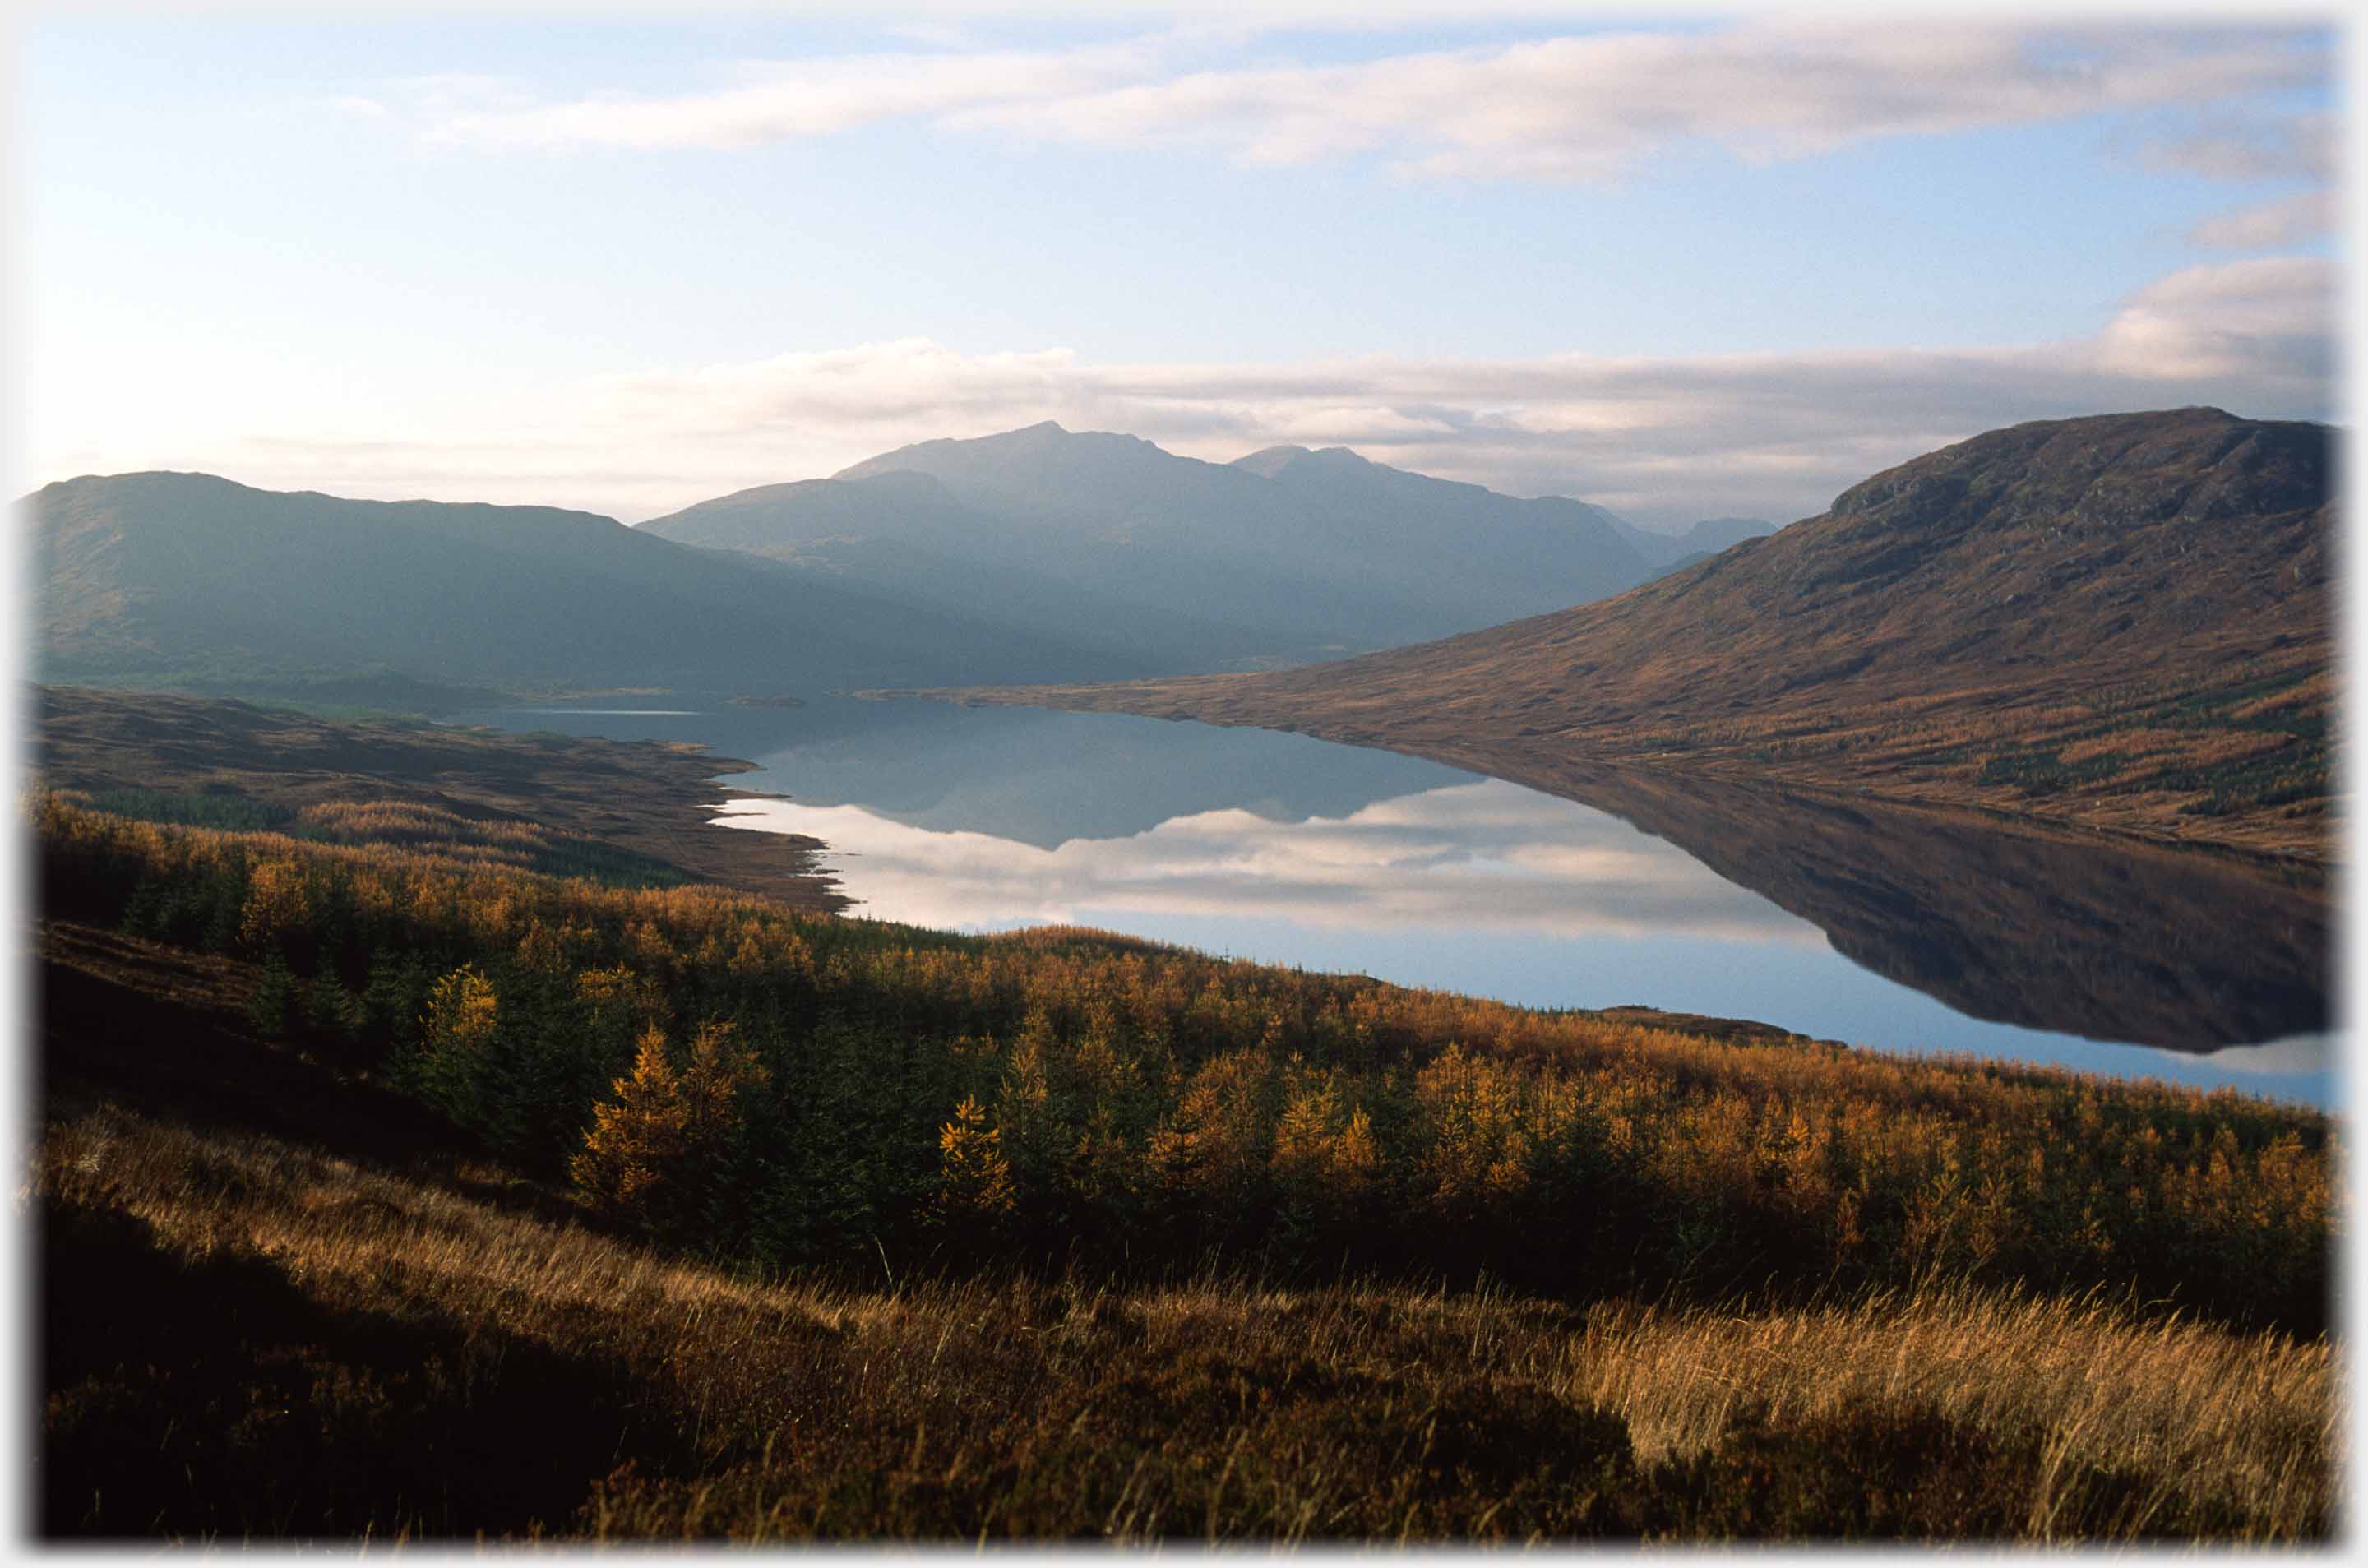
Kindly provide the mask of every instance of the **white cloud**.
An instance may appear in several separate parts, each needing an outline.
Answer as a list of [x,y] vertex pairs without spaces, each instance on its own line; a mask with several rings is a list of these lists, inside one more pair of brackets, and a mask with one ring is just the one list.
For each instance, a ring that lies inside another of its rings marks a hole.
[[431,117],[432,133],[439,140],[513,145],[730,148],[841,132],[879,119],[925,116],[1005,100],[1057,97],[1091,90],[1144,70],[1149,58],[1140,46],[1111,46],[1051,52],[883,53],[740,66],[735,85],[666,97],[597,97],[568,102],[465,111]]
[[2324,68],[2275,35],[2208,39],[2182,30],[2048,34],[1983,27],[1759,24],[1709,34],[1615,33],[1394,57],[1354,65],[1208,72],[1053,100],[1024,98],[957,115],[956,121],[1116,145],[1199,143],[1217,146],[1249,163],[1299,162],[1351,152],[1389,151],[1410,174],[1578,179],[1608,178],[1651,151],[1693,139],[1713,142],[1751,162],[1812,155],[1860,141],[2050,119],[2114,108],[2202,102],[2315,78]]
[[[726,147],[832,133],[886,118],[924,118],[951,128],[1115,146],[1202,145],[1247,164],[1298,163],[1354,153],[1383,153],[1407,174],[1594,180],[1612,177],[1655,150],[1707,142],[1751,162],[1814,155],[1864,140],[2028,123],[2117,109],[2200,106],[2326,80],[2327,62],[2308,34],[2167,27],[2033,29],[1967,25],[1762,22],[1702,32],[1611,31],[1492,47],[1408,52],[1344,64],[1273,63],[1247,68],[1180,69],[1192,40],[1183,34],[1067,51],[881,54],[781,63],[713,89],[657,97],[598,95],[568,101],[431,113],[433,134],[460,141],[538,146]],[[2209,151],[2169,149],[2160,158],[2205,157]]]
[[1248,908],[1308,927],[1372,931],[1489,929],[1547,937],[1687,936],[1824,947],[1817,928],[1714,875],[1682,852],[1606,814],[1497,780],[1484,780],[1373,803],[1347,816],[1281,824],[1238,808],[1178,816],[1125,838],[1075,838],[1049,849],[985,833],[911,827],[858,806],[813,807],[784,800],[739,800],[722,809],[724,825],[814,835],[830,846],[826,865],[849,858],[848,892],[864,900],[857,914],[940,927],[981,927],[1158,916],[1230,916]]
[[42,479],[110,468],[199,467],[271,487],[564,505],[642,518],[746,486],[817,476],[913,440],[981,435],[1042,421],[1137,434],[1183,454],[1221,461],[1276,442],[1349,446],[1379,461],[1522,494],[1575,494],[1653,525],[1731,514],[1786,520],[1813,514],[1858,479],[1948,442],[2022,420],[2210,402],[2256,416],[2329,418],[2336,262],[2277,256],[2183,269],[2140,290],[2090,339],[1947,352],[1904,349],[1654,358],[1564,355],[1516,359],[1353,358],[1299,364],[1094,365],[1065,349],[967,355],[923,338],[777,356],[763,360],[620,374],[557,390],[545,399],[450,410],[448,425],[347,437],[305,408],[242,408],[247,429],[273,426],[271,438],[222,439],[201,449],[161,450],[131,431],[116,457],[87,446],[51,456]]
[[2338,223],[2337,201],[2333,190],[2321,187],[2207,219],[2190,232],[2189,239],[2198,245],[2220,249],[2263,250],[2293,246],[2333,231]]
[[2287,256],[2190,267],[2143,289],[2112,322],[2095,345],[2094,363],[2112,372],[2167,381],[2258,377],[2292,386],[2332,382],[2333,301],[2340,276],[2336,263],[2320,258]]
[[2201,222],[2187,233],[2190,243],[2211,249],[2269,250],[2299,244],[2333,231],[2338,225],[2338,200],[2330,185],[2340,129],[2333,115],[2310,112],[2281,118],[2253,112],[2214,116],[2187,136],[2156,141],[2143,150],[2144,160],[2155,167],[2234,182],[2304,179],[2316,182],[2313,188],[2255,203]]

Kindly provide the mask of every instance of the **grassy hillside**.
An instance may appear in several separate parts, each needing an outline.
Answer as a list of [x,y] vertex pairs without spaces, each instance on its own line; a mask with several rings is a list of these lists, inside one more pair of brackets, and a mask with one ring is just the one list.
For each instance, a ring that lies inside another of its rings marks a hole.
[[2113,1309],[1954,1290],[1745,1312],[1372,1288],[1290,1289],[1223,1278],[1121,1292],[1080,1280],[928,1280],[889,1288],[754,1282],[538,1214],[514,1178],[470,1156],[425,1157],[394,1173],[254,1132],[200,1132],[108,1108],[53,1122],[40,1151],[34,1197],[45,1227],[43,1533],[215,1539],[529,1537],[618,1540],[1495,1541],[1590,1539],[2325,1539],[2333,1519],[2336,1363],[2328,1346],[2146,1323]]
[[2333,1139],[2315,1112],[1978,1063],[1894,1061],[1757,1028],[1634,1014],[1544,1014],[1062,931],[973,939],[813,915],[722,890],[605,887],[489,864],[462,843],[347,844],[129,819],[51,797],[42,806],[45,1121],[32,1190],[42,1219],[43,1529],[51,1534],[870,1539],[2323,1538],[2332,1511],[2333,1348],[2324,1340]]
[[1290,672],[1085,687],[965,691],[966,698],[1257,724],[1419,753],[1496,774],[1618,760],[1803,787],[1954,802],[2298,855],[2326,854],[2331,779],[2327,728],[2333,685],[2329,435],[2324,426],[2242,420],[2214,409],[2038,423],[1990,433],[1875,476],[1841,495],[1832,509],[1614,598],[1437,642]]
[[874,1540],[2324,1540],[2333,1528],[2340,1361],[2329,1335],[2337,1126],[2315,1110],[1969,1060],[1891,1058],[1758,1025],[1624,1008],[1554,1013],[1236,961],[1076,928],[976,938],[800,911],[603,837],[588,811],[717,765],[670,748],[374,726],[57,693],[46,762],[85,786],[29,799],[40,899],[40,1122],[26,1193],[39,1227],[39,1528],[47,1538]]

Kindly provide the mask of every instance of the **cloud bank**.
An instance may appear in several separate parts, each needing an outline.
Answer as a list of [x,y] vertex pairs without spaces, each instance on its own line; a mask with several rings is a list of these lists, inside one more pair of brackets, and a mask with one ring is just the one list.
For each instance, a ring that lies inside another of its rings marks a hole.
[[324,430],[295,408],[272,433],[162,452],[152,443],[50,455],[50,475],[158,466],[208,469],[266,486],[379,497],[421,496],[573,506],[636,520],[751,485],[816,477],[914,440],[985,435],[1041,421],[1137,434],[1179,454],[1223,461],[1270,444],[1346,445],[1376,460],[1520,494],[1573,494],[1651,526],[1680,527],[1700,517],[1758,516],[1782,522],[1820,512],[1836,494],[1871,473],[1982,430],[2034,419],[2211,403],[2253,417],[2331,418],[2338,263],[2288,256],[2192,267],[2138,290],[2093,337],[2055,344],[1940,351],[1900,349],[1675,358],[1355,358],[1292,364],[1094,364],[1064,348],[970,355],[922,338],[789,353],[750,361],[619,373],[489,409],[451,408],[441,428]]
[[[445,142],[501,146],[728,149],[843,132],[885,119],[919,119],[951,130],[1103,146],[1206,147],[1243,164],[1293,164],[1371,153],[1406,175],[1593,181],[1613,178],[1662,149],[1706,143],[1751,163],[1816,155],[1864,141],[2057,120],[2105,111],[2206,106],[2324,81],[2327,67],[2317,32],[2291,29],[2012,27],[1932,23],[1906,28],[1841,23],[1759,22],[1703,32],[1611,31],[1479,48],[1409,51],[1347,63],[1274,62],[1191,70],[1187,35],[1048,51],[890,52],[738,66],[725,85],[667,96],[593,95],[558,101],[466,108],[443,99],[425,115],[430,136]],[[2157,162],[2282,156],[2279,147],[2232,147],[2226,136],[2160,148]]]

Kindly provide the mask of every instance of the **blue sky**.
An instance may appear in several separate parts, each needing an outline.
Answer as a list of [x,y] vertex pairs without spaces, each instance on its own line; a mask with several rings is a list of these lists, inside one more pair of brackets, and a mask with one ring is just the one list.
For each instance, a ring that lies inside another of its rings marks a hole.
[[270,487],[566,504],[638,518],[745,485],[821,474],[902,442],[1058,418],[1220,460],[1279,440],[1349,445],[1379,460],[1528,494],[1577,494],[1651,524],[1728,512],[1799,517],[1873,468],[2014,419],[2204,401],[2262,415],[2331,417],[2337,40],[2326,28],[2154,26],[2102,15],[2043,25],[1654,21],[1537,11],[1349,28],[1313,15],[1283,28],[1138,12],[1102,20],[920,11],[897,28],[848,16],[661,26],[531,17],[328,22],[48,17],[24,34],[19,112],[31,482],[130,468],[199,467]]

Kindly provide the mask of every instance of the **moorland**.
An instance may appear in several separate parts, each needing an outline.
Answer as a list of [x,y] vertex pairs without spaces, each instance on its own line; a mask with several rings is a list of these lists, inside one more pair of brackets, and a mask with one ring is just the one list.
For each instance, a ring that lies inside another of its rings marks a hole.
[[969,938],[816,915],[718,888],[614,886],[518,869],[418,835],[351,843],[131,818],[53,793],[34,807],[43,896],[45,1119],[32,1196],[42,1231],[43,1528],[56,1534],[277,1537],[1529,1539],[2323,1537],[2333,1520],[2336,1406],[2328,1305],[2335,1136],[2318,1112],[1976,1062],[1909,1062],[1767,1031],[1625,1015],[1551,1014],[1205,957],[1079,929]]
[[[731,496],[645,534],[586,514],[278,496],[190,474],[76,480],[31,498],[45,577],[43,674],[155,692],[44,690],[26,825],[37,870],[40,1090],[26,1207],[39,1227],[39,1528],[50,1538],[872,1540],[2328,1540],[2338,1525],[2342,1360],[2332,1315],[2341,1123],[2307,1107],[1965,1057],[1904,1057],[1751,1022],[1601,1005],[1542,1009],[1235,960],[1072,926],[973,937],[849,917],[804,844],[708,825],[732,758],[322,711],[319,702],[450,705],[497,692],[721,679],[773,706],[823,685],[1158,678],[956,694],[1285,727],[1432,756],[1543,788],[1615,790],[1627,813],[1824,916],[1867,957],[1977,986],[2056,983],[1997,931],[2051,905],[2112,937],[2118,876],[2083,840],[2166,858],[2197,944],[2163,960],[2216,999],[2208,928],[2233,885],[2274,926],[2324,903],[2330,797],[2327,432],[2192,410],[1996,431],[1866,481],[1822,515],[1689,562],[1598,517],[1290,449],[1216,466],[1056,427],[907,449],[825,481]],[[1149,560],[1202,604],[1179,551],[1212,495],[1259,534],[1338,559],[1360,516],[1412,532],[1452,514],[1480,564],[1449,595],[1408,602],[1451,569],[1383,552],[1295,628],[1270,615],[1313,580],[1313,558],[1265,561],[1232,620],[1113,595],[1049,635],[1031,609]],[[1328,665],[1263,668],[1378,642],[1420,610],[1460,636]],[[1007,588],[1008,624],[940,615],[963,575]],[[985,562],[951,546],[1024,514],[1045,536]],[[1579,589],[1488,563],[1549,536]],[[2090,988],[2097,1017],[2198,1012]]]

